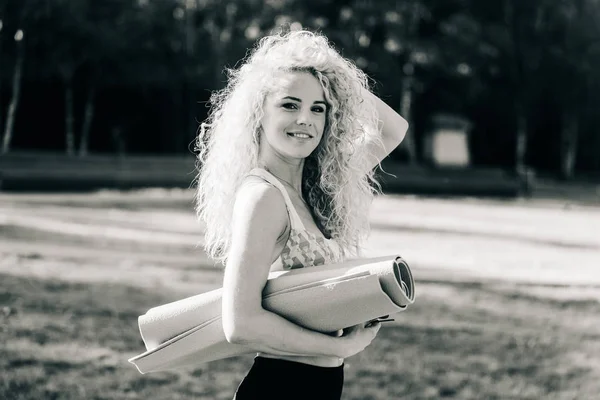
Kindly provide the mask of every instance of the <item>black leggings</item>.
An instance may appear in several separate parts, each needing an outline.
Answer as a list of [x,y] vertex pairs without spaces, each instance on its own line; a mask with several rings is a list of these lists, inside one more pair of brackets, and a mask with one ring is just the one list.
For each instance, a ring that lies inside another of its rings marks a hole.
[[238,387],[234,400],[266,400],[275,399],[280,400],[284,399],[323,400],[337,400],[341,399],[344,376],[343,365],[336,367],[322,367],[284,360],[267,358],[258,356],[249,372]]

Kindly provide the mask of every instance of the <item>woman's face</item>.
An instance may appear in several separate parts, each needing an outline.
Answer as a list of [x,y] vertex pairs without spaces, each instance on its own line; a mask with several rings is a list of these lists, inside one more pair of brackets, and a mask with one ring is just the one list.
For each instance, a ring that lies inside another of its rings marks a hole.
[[263,108],[264,114],[261,123],[262,128],[261,151],[275,152],[277,156],[289,161],[306,158],[315,150],[323,135],[326,121],[327,106],[322,87],[318,79],[308,72],[289,72],[282,78],[282,84],[266,96]]

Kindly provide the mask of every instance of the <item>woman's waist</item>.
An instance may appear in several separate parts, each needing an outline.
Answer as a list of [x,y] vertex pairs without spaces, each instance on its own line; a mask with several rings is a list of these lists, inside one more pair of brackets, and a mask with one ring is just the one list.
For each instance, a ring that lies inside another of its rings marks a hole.
[[256,356],[267,358],[284,360],[288,361],[301,363],[311,365],[319,367],[338,367],[342,365],[345,359],[341,358],[328,356],[286,356],[276,355],[265,353],[259,352]]

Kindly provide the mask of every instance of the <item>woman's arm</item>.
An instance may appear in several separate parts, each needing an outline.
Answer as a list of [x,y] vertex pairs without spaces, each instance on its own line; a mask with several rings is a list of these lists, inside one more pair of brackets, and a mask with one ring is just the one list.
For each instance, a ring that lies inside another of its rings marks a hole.
[[277,239],[284,230],[288,219],[284,200],[280,192],[270,185],[259,183],[242,185],[236,198],[232,222],[232,243],[224,275],[222,312],[224,333],[229,342],[247,345],[255,350],[279,355],[300,356],[319,356],[346,357],[363,349],[368,345],[376,333],[377,329],[362,333],[362,338],[350,337],[338,338],[303,328],[262,308],[262,291],[267,279]]
[[377,140],[368,139],[366,144],[371,162],[369,169],[374,168],[401,143],[405,136],[409,126],[407,121],[390,107],[386,103],[371,92],[367,90],[363,89],[363,96],[371,98],[375,102],[381,128],[380,138],[383,144],[383,149]]

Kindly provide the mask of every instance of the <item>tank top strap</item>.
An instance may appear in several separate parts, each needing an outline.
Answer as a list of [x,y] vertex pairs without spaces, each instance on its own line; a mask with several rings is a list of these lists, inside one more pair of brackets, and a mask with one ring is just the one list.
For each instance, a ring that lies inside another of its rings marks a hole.
[[292,228],[305,230],[305,227],[296,210],[287,191],[281,182],[273,175],[264,169],[260,168],[255,168],[247,175],[252,175],[259,176],[277,188],[281,193],[284,198],[292,226]]

